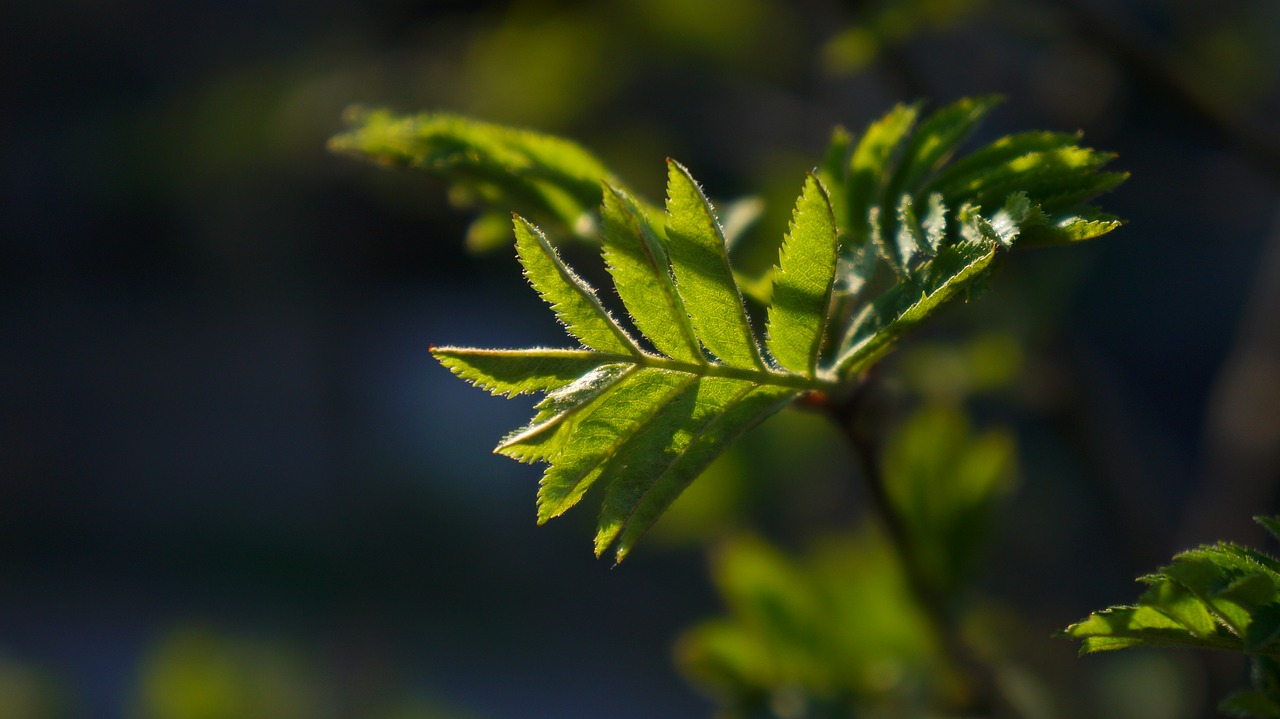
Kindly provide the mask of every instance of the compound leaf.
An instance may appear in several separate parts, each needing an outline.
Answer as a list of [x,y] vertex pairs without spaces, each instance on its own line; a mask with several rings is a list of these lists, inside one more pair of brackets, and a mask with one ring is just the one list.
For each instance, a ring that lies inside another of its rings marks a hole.
[[[1141,580],[1152,585],[1135,606],[1114,607],[1093,614],[1063,631],[1063,635],[1083,640],[1081,653],[1136,646],[1182,646],[1236,650],[1260,657],[1280,657],[1280,563],[1259,551],[1224,542],[1204,546],[1177,554],[1170,565]],[[1257,518],[1261,524],[1274,523],[1279,518]]]
[[[494,350],[448,347],[432,351],[454,373],[497,395],[546,393],[530,423],[504,438],[495,451],[520,461],[549,463],[538,492],[538,520],[543,522],[575,506],[593,486],[604,487],[596,553],[615,547],[620,559],[702,469],[743,432],[803,392],[848,390],[897,340],[955,299],[969,297],[995,269],[1002,254],[1019,246],[1071,243],[1104,235],[1121,221],[1083,203],[1123,181],[1125,174],[1102,171],[1113,156],[1080,146],[1074,134],[1035,132],[1007,136],[951,163],[952,156],[1000,100],[985,97],[959,100],[920,120],[920,105],[899,105],[869,127],[859,140],[838,128],[820,165],[805,181],[775,267],[756,280],[739,280],[730,264],[725,232],[707,196],[682,164],[668,160],[666,204],[660,209],[631,194],[594,156],[567,140],[442,114],[401,118],[382,111],[355,115],[355,129],[330,141],[333,148],[388,164],[412,165],[443,176],[482,209],[467,236],[470,247],[498,246],[502,211],[525,210],[566,234],[600,239],[606,268],[638,337],[613,318],[592,288],[562,261],[546,233],[519,214],[515,219],[516,250],[528,280],[581,347],[565,349]],[[1266,587],[1234,574],[1211,586],[1169,575],[1191,597],[1161,610],[1203,641],[1221,631],[1247,638],[1250,647],[1275,644],[1280,625],[1257,607]],[[758,336],[744,302],[744,292],[765,307],[763,338]],[[750,198],[733,213],[736,227],[759,215],[758,203]],[[1091,646],[1119,646],[1140,636],[1093,636]],[[1209,634],[1195,608],[1202,604],[1216,629]],[[1267,562],[1246,553],[1243,558],[1265,567]],[[826,337],[841,339],[828,352]]]
[[[1127,175],[1100,171],[1113,156],[1076,145],[1079,136],[1064,133],[1032,132],[1004,137],[947,165],[959,146],[999,102],[996,96],[958,100],[916,123],[920,107],[900,104],[871,126],[850,153],[848,135],[836,133],[819,174],[828,187],[844,188],[833,209],[842,233],[841,267],[836,282],[837,306],[853,307],[833,366],[838,377],[856,376],[889,351],[898,338],[956,298],[965,297],[993,271],[1000,253],[1022,243],[1031,246],[1076,242],[1106,234],[1120,225],[1119,219],[1080,204],[1124,180]],[[866,247],[874,247],[880,263],[893,271],[894,283],[871,285],[875,258],[867,265]],[[879,293],[862,299],[869,287]],[[843,172],[838,160],[849,156]],[[849,302],[856,293],[862,306]]]
[[[632,321],[658,352],[642,350],[602,306],[594,290],[565,265],[542,232],[521,217],[514,219],[517,253],[529,282],[550,305],[569,333],[585,346],[579,349],[486,350],[450,347],[433,349],[436,358],[459,376],[497,394],[547,393],[529,424],[505,437],[495,451],[521,461],[548,462],[538,493],[538,522],[544,522],[576,505],[594,485],[606,488],[595,545],[598,556],[613,546],[620,561],[684,489],[740,435],[805,391],[830,389],[833,381],[817,373],[817,358],[836,270],[836,234],[827,199],[815,178],[808,179],[777,275],[782,308],[770,310],[773,348],[785,361],[781,370],[766,365],[749,322],[711,205],[684,168],[672,162],[666,238],[661,238],[641,208],[624,192],[606,183],[601,211],[605,262]],[[704,356],[700,344],[718,358]]]

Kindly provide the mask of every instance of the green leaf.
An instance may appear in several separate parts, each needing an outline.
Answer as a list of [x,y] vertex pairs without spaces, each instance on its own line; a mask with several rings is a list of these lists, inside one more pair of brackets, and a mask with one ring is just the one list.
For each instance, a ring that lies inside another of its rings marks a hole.
[[668,406],[698,379],[697,375],[654,368],[637,368],[589,407],[573,424],[563,446],[542,478],[538,498],[538,523],[559,515],[577,503],[605,467],[605,463],[646,429],[658,427],[664,430],[680,426],[663,421]]
[[760,218],[765,208],[765,203],[760,197],[748,196],[739,198],[731,202],[725,208],[721,217],[722,223],[722,231],[727,249],[731,251],[734,246]]
[[1255,516],[1254,521],[1264,528],[1275,540],[1280,541],[1280,516],[1275,517],[1261,516]]
[[777,271],[774,275],[774,287],[767,325],[768,347],[772,355],[783,368],[810,377],[816,376],[820,352],[830,310],[838,253],[837,231],[828,196],[817,178],[811,175],[806,178],[803,191],[794,210],[789,234],[784,238]]
[[910,267],[917,256],[932,254],[923,227],[916,214],[910,196],[905,194],[901,196],[897,211],[897,235],[895,245],[901,265],[905,267]]
[[931,189],[940,193],[948,203],[967,201],[980,206],[1001,204],[1010,193],[1024,192],[1049,212],[1083,202],[1116,186],[1128,176],[1123,173],[1097,172],[1115,156],[1076,146],[1068,146],[1014,156],[995,166],[984,168],[982,173],[938,184]]
[[[918,116],[919,106],[899,105],[869,127],[854,151],[851,159],[847,193],[850,244],[855,247],[872,240],[872,222],[869,218],[871,209],[879,206],[886,199],[894,203],[897,198],[883,198],[882,193],[889,176],[890,162],[895,152],[905,141]],[[880,251],[887,262],[894,264],[893,255],[888,247],[882,245]]]
[[1082,653],[1133,646],[1183,646],[1224,649],[1253,654],[1260,659],[1280,656],[1280,562],[1258,551],[1223,542],[1215,545],[1205,545],[1176,555],[1170,565],[1141,580],[1151,585],[1135,607],[1116,607],[1096,613],[1065,630],[1063,635],[1084,640]]
[[654,345],[657,350],[675,359],[698,363],[705,361],[684,306],[673,282],[667,254],[652,228],[633,200],[619,189],[606,185],[601,212],[603,228],[603,255],[620,297],[638,328]]
[[1244,647],[1248,651],[1256,651],[1268,646],[1275,645],[1280,636],[1280,604],[1270,602],[1255,610],[1246,635]]
[[1280,719],[1280,704],[1259,692],[1241,692],[1230,696],[1219,704],[1219,710],[1232,716],[1241,717],[1261,717],[1269,719]]
[[1066,244],[1092,239],[1106,234],[1119,227],[1122,223],[1117,217],[1091,208],[1083,208],[1074,212],[1042,220],[1024,228],[1019,242],[1024,246]]
[[[594,290],[567,267],[539,229],[517,216],[515,226],[517,253],[529,281],[584,349],[484,350],[450,347],[432,350],[440,361],[461,377],[497,394],[547,392],[530,423],[505,437],[495,451],[518,460],[548,462],[538,493],[538,522],[544,522],[578,504],[593,486],[605,487],[595,547],[598,555],[615,546],[619,562],[679,495],[735,439],[806,390],[831,390],[832,379],[817,372],[817,358],[836,270],[836,236],[830,209],[816,178],[808,178],[778,271],[778,309],[770,307],[772,346],[786,361],[781,371],[763,364],[709,204],[686,171],[674,163],[665,242],[635,200],[606,184],[601,211],[604,257],[621,299],[641,332],[658,352],[643,351],[601,305]],[[703,356],[699,343],[723,360]]]
[[1216,547],[1205,547],[1181,553],[1170,566],[1162,569],[1161,573],[1185,587],[1205,604],[1212,613],[1237,637],[1243,638],[1247,635],[1253,614],[1259,606],[1275,596],[1275,589],[1271,579],[1260,574],[1252,574],[1253,567],[1237,552],[1238,548],[1227,544]]
[[604,354],[587,350],[544,349],[510,350],[492,350],[449,347],[433,347],[430,351],[441,363],[459,377],[496,395],[510,396],[555,390],[570,384],[579,377],[596,369],[609,360]]
[[1140,646],[1169,647],[1230,648],[1230,639],[1216,635],[1209,637],[1198,637],[1188,632],[1181,623],[1153,607],[1138,606],[1134,607],[1115,607],[1092,614],[1086,620],[1068,627],[1064,632],[1065,636],[1083,640],[1081,654]]
[[946,217],[947,209],[940,194],[932,193],[928,196],[926,213],[921,223],[924,231],[929,254],[936,254],[946,239],[947,225]]
[[1000,169],[1005,164],[1017,158],[1031,153],[1056,151],[1073,146],[1080,139],[1078,134],[1037,131],[1031,131],[1003,137],[982,148],[956,161],[941,171],[931,180],[925,183],[923,190],[931,192],[940,187],[953,187],[977,180]]
[[[414,167],[444,177],[484,206],[500,208],[502,215],[512,210],[554,222],[568,233],[580,236],[591,235],[590,213],[601,200],[601,181],[620,184],[598,159],[580,146],[565,139],[442,113],[426,113],[405,118],[383,110],[351,109],[346,116],[353,129],[330,139],[329,146],[332,151],[359,156],[384,165]],[[492,236],[481,236],[481,230],[492,226],[477,228],[476,244],[489,247]]]
[[[899,105],[871,126],[852,152],[847,175],[840,172],[835,160],[847,153],[848,135],[836,134],[820,172],[824,180],[845,181],[844,203],[834,203],[837,222],[848,221],[836,287],[838,306],[849,313],[834,368],[839,377],[857,376],[891,349],[896,340],[954,299],[969,296],[993,270],[998,253],[1019,244],[1039,245],[1072,242],[1099,236],[1119,227],[1118,219],[1077,204],[1123,181],[1125,174],[1099,171],[1113,156],[1078,146],[1076,134],[1034,132],[1004,137],[946,166],[948,160],[999,100],[993,97],[960,100],[926,117],[915,130],[919,107]],[[874,245],[881,261],[894,271],[896,282],[870,285],[875,263],[866,263],[865,246]],[[859,307],[849,299],[871,287],[880,292]]]
[[923,408],[910,416],[890,437],[884,452],[884,482],[888,499],[912,537],[914,550],[924,578],[948,597],[960,592],[978,569],[997,503],[1012,488],[1016,460],[1015,443],[1009,434],[994,431],[978,435],[971,430],[967,417],[953,406],[940,405]]
[[933,113],[912,136],[903,154],[903,158],[889,186],[887,197],[891,200],[919,186],[942,166],[1002,99],[995,95],[975,98],[964,98]]
[[847,190],[847,186],[853,142],[853,138],[845,128],[837,126],[833,131],[831,139],[817,170],[818,179],[828,193],[837,228],[843,233],[850,227]]
[[764,365],[729,263],[724,238],[709,201],[685,168],[675,161],[668,161],[667,233],[669,253],[675,277],[698,338],[705,347],[723,362],[734,367],[764,369]]
[[515,231],[517,252],[529,282],[548,303],[569,332],[586,346],[601,352],[624,355],[637,355],[641,352],[634,342],[601,305],[594,291],[563,263],[542,232],[522,218],[516,216]]
[[1151,582],[1153,586],[1139,598],[1139,605],[1151,607],[1165,614],[1182,625],[1193,635],[1199,638],[1206,638],[1216,634],[1218,627],[1215,618],[1202,601],[1183,586],[1162,575],[1155,575],[1145,580]]
[[536,406],[538,413],[526,426],[506,435],[494,451],[522,462],[549,461],[563,450],[572,436],[577,422],[594,410],[600,400],[626,377],[633,367],[630,363],[612,361],[620,358],[606,357],[600,358],[607,362],[586,373],[570,384],[551,392]]
[[[606,474],[613,478],[604,500],[595,544],[598,557],[617,539],[617,561],[624,559],[637,541],[690,483],[733,441],[795,396],[795,390],[783,387],[760,386],[749,381],[724,378],[706,378],[664,407],[663,413],[650,431],[612,459]],[[681,427],[673,435],[659,428],[666,424]]]
[[[519,215],[515,219],[516,250],[530,282],[582,347],[575,349],[487,350],[447,347],[434,352],[454,373],[496,394],[547,393],[530,423],[505,437],[495,451],[520,461],[549,463],[539,490],[538,521],[562,514],[598,486],[604,495],[596,551],[615,547],[620,559],[684,488],[732,441],[778,408],[806,391],[847,392],[898,340],[953,300],[973,296],[996,266],[1000,254],[1018,245],[1072,242],[1103,235],[1120,221],[1079,203],[1123,180],[1124,174],[1101,172],[1112,156],[1078,146],[1074,134],[1028,133],[1003,138],[946,166],[959,147],[996,103],[995,97],[960,100],[918,121],[919,105],[899,105],[869,127],[858,142],[837,129],[819,169],[805,180],[775,267],[753,279],[739,279],[730,263],[725,233],[706,195],[683,166],[669,159],[665,208],[657,208],[632,195],[590,154],[565,140],[444,115],[398,118],[385,113],[366,113],[355,130],[332,141],[333,147],[385,162],[416,165],[444,176],[485,207],[469,234],[472,246],[496,246],[497,209],[525,207],[580,236],[600,236],[607,271],[639,337],[634,337],[607,311],[594,291],[562,261],[546,234]],[[1216,619],[1254,607],[1256,586],[1244,581],[1203,600]],[[763,306],[765,352],[743,299],[744,291]],[[759,213],[759,203],[750,197],[730,213],[739,229]],[[1234,628],[1269,647],[1274,640],[1269,623]],[[993,443],[983,456],[999,465]],[[825,338],[841,338],[829,351]]]

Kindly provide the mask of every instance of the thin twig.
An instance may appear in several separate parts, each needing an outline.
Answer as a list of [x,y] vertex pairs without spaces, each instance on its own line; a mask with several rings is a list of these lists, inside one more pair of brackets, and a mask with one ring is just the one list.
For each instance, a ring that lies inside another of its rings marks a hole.
[[853,449],[870,500],[898,557],[909,590],[920,605],[945,655],[962,680],[968,695],[961,698],[961,706],[954,708],[970,712],[989,713],[997,706],[1013,709],[1001,692],[993,668],[978,657],[964,638],[957,618],[946,598],[928,577],[919,560],[920,553],[913,535],[888,496],[885,479],[879,459],[880,453],[875,439],[860,428],[857,415],[870,383],[864,381],[853,394],[840,401],[828,402],[823,410],[841,430]]

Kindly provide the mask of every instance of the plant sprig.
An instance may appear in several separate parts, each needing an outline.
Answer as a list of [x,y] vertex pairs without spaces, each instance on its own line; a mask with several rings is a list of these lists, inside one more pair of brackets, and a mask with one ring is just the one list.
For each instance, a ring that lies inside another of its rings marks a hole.
[[442,114],[400,119],[386,112],[358,113],[354,130],[331,141],[334,148],[385,163],[419,167],[444,176],[486,207],[479,221],[492,228],[495,210],[527,212],[567,234],[599,240],[610,276],[638,338],[608,311],[595,292],[562,261],[547,234],[521,215],[514,216],[516,249],[527,278],[580,347],[560,349],[496,350],[438,346],[431,351],[453,373],[496,394],[545,393],[532,421],[503,440],[495,451],[522,461],[547,462],[538,495],[539,523],[569,510],[594,486],[605,488],[595,545],[597,556],[614,547],[618,561],[701,471],[745,431],[800,396],[848,397],[865,372],[906,334],[955,299],[966,297],[990,275],[1001,255],[1017,246],[1075,242],[1107,234],[1121,221],[1084,203],[1124,181],[1126,174],[1101,171],[1113,157],[1077,145],[1076,135],[1038,132],[1007,136],[952,163],[951,158],[998,101],[989,97],[959,100],[918,123],[920,105],[899,105],[870,126],[859,142],[838,128],[819,168],[806,177],[772,275],[761,335],[743,300],[745,284],[730,266],[725,237],[713,205],[685,167],[669,160],[665,211],[636,198],[590,153],[565,140]]

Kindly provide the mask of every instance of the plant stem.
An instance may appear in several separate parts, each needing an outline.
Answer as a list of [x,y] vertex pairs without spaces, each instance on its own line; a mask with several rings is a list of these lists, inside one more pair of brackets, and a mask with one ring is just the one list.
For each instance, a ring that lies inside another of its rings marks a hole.
[[1000,691],[993,668],[977,656],[964,638],[959,622],[946,597],[929,578],[920,562],[920,554],[914,537],[889,497],[876,440],[860,427],[856,415],[869,383],[864,381],[851,396],[839,402],[829,402],[823,409],[839,427],[853,449],[869,498],[890,542],[897,554],[908,587],[928,621],[942,651],[960,678],[964,691],[955,708],[962,711],[989,714],[998,706],[1008,710],[1014,709]]

